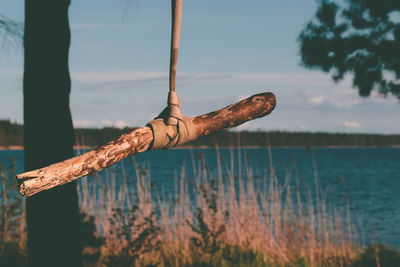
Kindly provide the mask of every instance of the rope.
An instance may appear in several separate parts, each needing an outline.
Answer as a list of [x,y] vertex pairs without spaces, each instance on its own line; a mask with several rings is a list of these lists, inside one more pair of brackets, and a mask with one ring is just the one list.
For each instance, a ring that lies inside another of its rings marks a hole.
[[195,127],[190,118],[184,117],[178,121],[178,126],[167,125],[164,120],[165,119],[160,118],[150,121],[147,126],[151,128],[153,132],[153,141],[151,149],[153,150],[158,149],[166,149],[171,148],[176,146],[196,139],[197,137],[197,132]]
[[182,116],[180,109],[181,102],[176,92],[176,78],[178,54],[180,35],[182,12],[182,8],[183,0],[171,0],[172,10],[172,21],[171,42],[170,61],[169,84],[169,90],[167,106],[156,119],[149,122],[147,126],[151,128],[153,132],[153,140],[152,149],[170,148],[180,144],[182,144],[197,138],[197,134],[195,126],[189,118]]
[[176,93],[176,80],[177,64],[180,35],[181,25],[183,0],[171,0],[172,12],[172,22],[171,41],[170,62],[169,85],[168,106],[170,110],[170,113],[167,119],[167,125],[177,125],[178,120],[182,119],[182,115],[180,111],[180,102],[179,98]]

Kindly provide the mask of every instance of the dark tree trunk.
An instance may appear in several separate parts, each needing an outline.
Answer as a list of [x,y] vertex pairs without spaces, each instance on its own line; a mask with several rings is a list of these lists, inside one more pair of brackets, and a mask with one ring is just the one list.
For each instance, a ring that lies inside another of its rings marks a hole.
[[[25,21],[24,48],[25,56],[23,90],[24,94],[24,135],[25,157],[25,170],[33,170],[68,158],[73,156],[73,129],[71,115],[69,107],[70,79],[68,64],[68,56],[70,41],[70,33],[68,15],[69,0],[25,0]],[[81,245],[79,233],[79,213],[76,183],[70,183],[58,188],[43,192],[27,199],[26,204],[28,231],[28,258],[30,266],[81,266]]]

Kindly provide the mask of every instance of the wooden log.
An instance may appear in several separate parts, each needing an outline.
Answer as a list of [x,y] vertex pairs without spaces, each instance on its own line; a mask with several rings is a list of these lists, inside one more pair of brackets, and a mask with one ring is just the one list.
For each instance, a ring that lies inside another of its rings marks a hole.
[[[130,132],[96,149],[58,163],[39,169],[16,175],[21,185],[19,191],[21,195],[28,197],[45,190],[70,182],[79,178],[99,171],[116,163],[126,158],[131,155],[140,153],[150,149],[153,139],[153,134],[151,129],[147,126],[134,129]],[[248,98],[217,111],[191,118],[196,130],[198,137],[211,134],[220,131],[239,125],[247,121],[262,117],[272,112],[276,104],[275,96],[271,93],[261,93]]]

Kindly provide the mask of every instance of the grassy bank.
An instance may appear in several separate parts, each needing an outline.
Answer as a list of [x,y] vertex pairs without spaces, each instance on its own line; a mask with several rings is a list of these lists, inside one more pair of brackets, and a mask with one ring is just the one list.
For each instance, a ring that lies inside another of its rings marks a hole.
[[[130,164],[134,165],[136,177],[116,177],[116,173],[107,169],[106,179],[84,178],[80,184],[79,191],[82,227],[81,233],[85,247],[84,256],[86,266],[308,266],[400,266],[400,253],[382,246],[373,246],[365,250],[361,244],[357,225],[353,224],[352,215],[348,207],[332,205],[319,187],[318,174],[314,172],[314,182],[305,193],[296,186],[291,186],[290,180],[296,180],[296,185],[300,184],[296,176],[277,177],[273,167],[264,175],[262,183],[264,187],[255,186],[252,169],[234,163],[233,151],[229,166],[220,158],[216,149],[218,166],[216,172],[212,172],[201,154],[192,161],[194,173],[189,175],[184,167],[176,166],[174,189],[163,194],[153,194],[150,169],[139,165],[132,159]],[[26,257],[25,248],[26,238],[23,203],[13,192],[16,186],[13,180],[15,165],[0,167],[3,193],[1,212],[1,227],[0,266],[25,266]],[[136,181],[135,190],[128,186],[128,179]],[[244,169],[244,174],[239,175],[238,168]]]

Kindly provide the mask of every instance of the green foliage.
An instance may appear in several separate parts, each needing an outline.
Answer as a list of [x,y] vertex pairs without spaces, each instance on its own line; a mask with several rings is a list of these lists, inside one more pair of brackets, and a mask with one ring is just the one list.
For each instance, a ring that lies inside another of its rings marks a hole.
[[250,267],[270,267],[277,266],[272,264],[265,260],[262,252],[255,251],[251,249],[243,247],[225,245],[221,243],[218,249],[211,255],[210,260],[206,262],[202,259],[197,259],[191,264],[186,267]]
[[99,262],[101,254],[101,248],[105,243],[104,237],[100,237],[96,230],[96,226],[94,221],[94,217],[89,215],[84,212],[80,212],[80,233],[82,242],[83,250],[82,259],[84,263],[84,266],[91,266]]
[[12,123],[8,120],[0,120],[0,146],[4,146],[21,145],[23,144],[23,126],[19,125],[15,123]]
[[331,133],[315,132],[317,133],[304,132],[289,132],[281,131],[263,132],[259,131],[253,132],[246,131],[240,132],[223,132],[210,136],[203,136],[190,143],[190,145],[197,146],[204,146],[202,145],[213,147],[216,143],[220,146],[224,147],[235,146],[238,142],[239,138],[241,146],[259,146],[264,147],[268,146],[277,147],[315,147],[338,146],[357,146],[361,147],[366,146],[389,146],[400,145],[400,135],[357,134]]
[[[207,210],[203,211],[201,208],[197,208],[195,215],[195,224],[187,220],[186,222],[192,230],[196,235],[191,238],[192,246],[198,250],[202,253],[209,253],[212,255],[220,249],[220,243],[222,234],[226,231],[226,222],[229,218],[229,214],[227,212],[224,216],[224,222],[218,222],[217,213],[218,213],[217,198],[217,191],[215,179],[210,182],[210,190],[204,186],[200,185],[199,188],[203,198],[206,203]],[[205,211],[209,214],[210,220],[211,221],[207,222],[204,216]]]
[[348,0],[344,1],[334,0],[319,0],[319,6],[314,19],[310,21],[301,33],[299,37],[302,64],[306,67],[320,69],[325,72],[333,72],[333,80],[338,81],[343,79],[345,74],[349,73],[354,74],[353,86],[358,88],[360,96],[368,97],[375,88],[381,95],[386,96],[389,92],[400,99],[400,53],[400,21],[399,17],[400,7],[400,2],[391,0]]
[[0,245],[0,266],[8,267],[6,266],[19,267],[26,266],[26,262],[27,260],[26,256],[24,252],[20,247],[18,242],[14,241],[9,241],[11,242],[2,242]]
[[352,267],[374,267],[378,266],[387,267],[396,267],[400,266],[400,252],[387,247],[381,244],[382,245],[374,245],[364,250],[357,258],[351,266]]
[[11,156],[10,165],[5,167],[3,163],[0,163],[0,177],[1,183],[0,187],[1,191],[0,210],[0,241],[6,242],[17,239],[19,238],[18,233],[19,235],[20,218],[23,210],[23,204],[22,199],[18,193],[17,195],[17,180],[15,179],[16,165],[16,158]]
[[15,157],[12,157],[9,166],[4,166],[4,164],[0,162],[0,180],[1,182],[0,187],[1,191],[0,206],[0,266],[24,266],[26,263],[26,257],[23,244],[20,242],[25,239],[24,232],[21,232],[20,226],[20,221],[23,211],[23,203],[21,198],[17,192],[17,182],[15,178],[16,165],[16,161]]
[[110,234],[116,234],[117,239],[123,242],[123,247],[116,253],[107,257],[103,262],[108,266],[134,266],[139,257],[149,252],[154,252],[158,250],[161,244],[159,237],[160,231],[159,227],[155,223],[152,212],[149,216],[142,217],[138,216],[138,207],[134,206],[127,217],[126,212],[121,209],[114,209],[112,218],[110,218],[110,223],[114,225],[122,222],[122,226],[118,228],[116,233],[111,232]]

